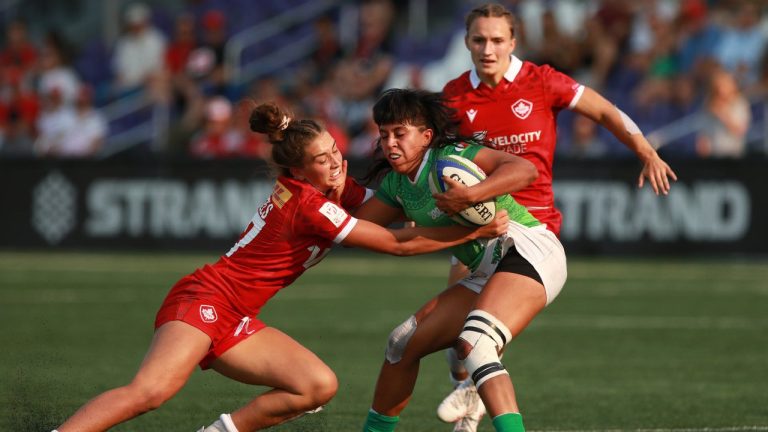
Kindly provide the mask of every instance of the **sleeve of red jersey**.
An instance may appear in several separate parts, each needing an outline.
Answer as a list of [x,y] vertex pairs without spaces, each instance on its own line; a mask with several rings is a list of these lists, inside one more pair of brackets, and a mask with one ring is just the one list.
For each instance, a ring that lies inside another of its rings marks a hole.
[[347,177],[343,193],[341,199],[341,204],[343,208],[351,211],[373,196],[374,191],[368,189],[361,185],[353,178]]
[[348,234],[357,223],[357,219],[353,217],[339,205],[319,195],[315,195],[304,202],[300,207],[299,213],[294,220],[295,225],[294,228],[295,232],[307,235],[312,235],[326,238],[338,243],[344,240]]
[[548,66],[543,66],[543,81],[546,88],[546,92],[551,99],[552,106],[562,108],[572,109],[576,104],[583,93],[584,87],[569,76],[554,69]]

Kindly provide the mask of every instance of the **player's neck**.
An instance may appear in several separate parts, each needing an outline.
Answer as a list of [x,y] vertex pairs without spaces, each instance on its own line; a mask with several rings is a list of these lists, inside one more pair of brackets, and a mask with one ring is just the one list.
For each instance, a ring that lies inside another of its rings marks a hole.
[[480,81],[492,89],[499,85],[504,78],[504,74],[502,74],[498,76],[480,76]]

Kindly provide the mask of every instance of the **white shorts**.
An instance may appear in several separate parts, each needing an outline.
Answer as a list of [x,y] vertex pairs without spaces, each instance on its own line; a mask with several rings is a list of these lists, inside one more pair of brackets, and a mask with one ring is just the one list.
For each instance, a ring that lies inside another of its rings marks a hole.
[[[547,306],[555,299],[562,289],[567,278],[566,256],[562,245],[554,233],[548,230],[542,225],[530,228],[516,222],[510,221],[507,233],[500,237],[488,240],[482,260],[477,270],[458,282],[460,284],[479,294],[495,271],[499,261],[494,262],[494,250],[498,247],[497,243],[501,242],[502,256],[507,253],[510,247],[514,246],[519,254],[531,264],[541,277],[546,292]],[[451,258],[453,264],[455,258]]]

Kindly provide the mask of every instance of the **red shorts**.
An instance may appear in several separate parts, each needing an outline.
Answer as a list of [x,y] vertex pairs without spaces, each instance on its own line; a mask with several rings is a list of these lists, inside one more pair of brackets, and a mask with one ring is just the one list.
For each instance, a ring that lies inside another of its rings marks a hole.
[[155,329],[170,321],[179,320],[198,328],[209,336],[211,340],[209,351],[199,364],[202,369],[208,369],[211,363],[229,349],[267,326],[258,318],[244,315],[233,308],[231,303],[222,298],[215,290],[208,288],[193,278],[185,277],[175,284],[165,299],[156,316]]

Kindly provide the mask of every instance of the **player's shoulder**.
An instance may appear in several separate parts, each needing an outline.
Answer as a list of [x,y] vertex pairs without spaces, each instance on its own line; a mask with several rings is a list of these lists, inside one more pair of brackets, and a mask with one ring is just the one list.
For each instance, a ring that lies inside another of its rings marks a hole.
[[276,181],[271,196],[271,201],[280,208],[287,207],[300,207],[310,200],[320,198],[324,198],[316,189],[306,182],[285,176],[280,176]]
[[470,72],[469,70],[463,73],[457,77],[451,80],[446,83],[443,89],[443,95],[448,98],[454,97],[462,94],[472,89],[472,86],[469,78]]
[[549,75],[556,71],[553,67],[547,64],[538,64],[525,60],[527,61],[523,61],[519,74],[520,77],[524,79],[540,79]]

